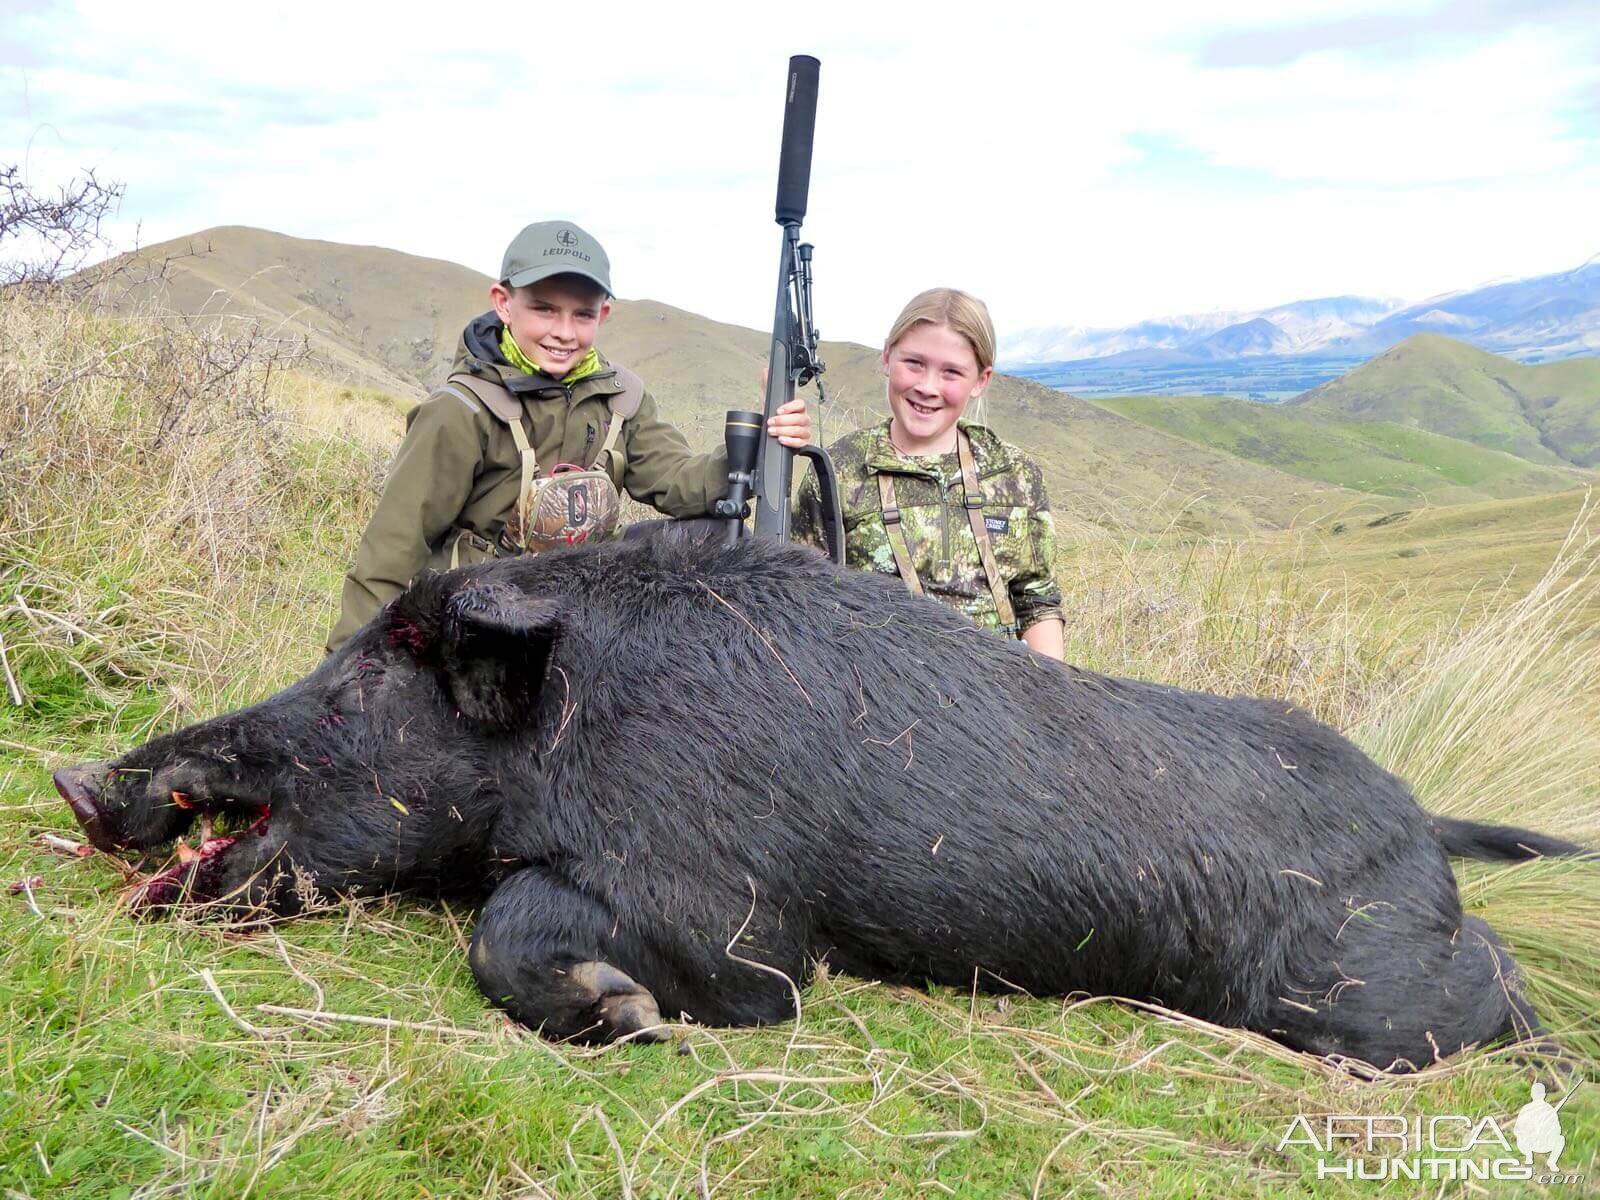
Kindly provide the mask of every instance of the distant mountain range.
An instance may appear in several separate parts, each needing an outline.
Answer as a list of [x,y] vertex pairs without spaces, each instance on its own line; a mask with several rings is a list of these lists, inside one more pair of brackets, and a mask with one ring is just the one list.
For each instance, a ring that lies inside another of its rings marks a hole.
[[1527,363],[1600,353],[1600,255],[1574,270],[1490,285],[1433,297],[1411,305],[1353,295],[1299,301],[1256,312],[1204,313],[1143,322],[1120,328],[1055,327],[1030,329],[1001,338],[1000,361],[1009,366],[1092,363],[1097,367],[1159,368],[1261,357],[1317,356],[1342,359],[1371,357],[1418,333],[1440,333]]

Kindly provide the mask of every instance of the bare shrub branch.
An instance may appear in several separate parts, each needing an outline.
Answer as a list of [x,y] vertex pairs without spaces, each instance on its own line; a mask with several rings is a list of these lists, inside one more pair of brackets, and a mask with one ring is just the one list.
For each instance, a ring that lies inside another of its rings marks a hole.
[[57,283],[109,246],[102,232],[103,223],[118,207],[125,191],[124,184],[100,182],[92,169],[60,186],[54,196],[35,189],[23,176],[17,164],[0,165],[0,243],[7,257],[0,259],[0,287]]

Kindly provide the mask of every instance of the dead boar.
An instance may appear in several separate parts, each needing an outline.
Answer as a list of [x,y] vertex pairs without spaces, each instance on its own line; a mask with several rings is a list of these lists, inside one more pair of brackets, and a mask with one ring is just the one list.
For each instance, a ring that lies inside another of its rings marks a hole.
[[1538,833],[1429,816],[1404,784],[1335,732],[1284,701],[1212,695],[1073,669],[992,636],[882,575],[841,571],[807,550],[747,540],[730,547],[650,537],[425,575],[304,679],[255,705],[155,739],[116,760],[60,771],[56,783],[96,847],[149,849],[182,835],[202,813],[230,830],[143,887],[134,904],[149,913],[181,903],[291,913],[315,894],[463,891],[484,897],[469,961],[487,999],[554,1038],[658,1035],[663,1016],[716,1024],[766,1023],[793,1016],[789,980],[803,984],[815,962],[877,980],[1138,997],[1310,1051],[1401,1069],[1476,1045],[1539,1032],[1510,957],[1487,924],[1464,914],[1447,853],[1508,860],[1581,849]]

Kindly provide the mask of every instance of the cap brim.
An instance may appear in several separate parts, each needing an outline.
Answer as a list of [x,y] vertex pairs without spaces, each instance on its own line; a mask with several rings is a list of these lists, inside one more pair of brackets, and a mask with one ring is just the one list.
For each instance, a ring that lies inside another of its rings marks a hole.
[[561,275],[574,275],[590,280],[603,290],[608,297],[613,295],[609,282],[596,273],[568,263],[530,267],[511,276],[502,282],[512,287],[523,287],[550,278]]

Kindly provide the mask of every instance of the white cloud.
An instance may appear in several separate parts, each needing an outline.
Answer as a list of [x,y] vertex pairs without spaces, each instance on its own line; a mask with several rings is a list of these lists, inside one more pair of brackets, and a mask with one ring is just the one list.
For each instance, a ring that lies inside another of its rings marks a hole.
[[[824,60],[808,237],[817,242],[818,320],[826,334],[874,341],[908,294],[938,281],[967,286],[988,298],[1002,327],[1115,322],[1194,308],[1247,308],[1338,290],[1413,296],[1498,275],[1557,269],[1593,253],[1600,169],[1593,129],[1569,128],[1573,107],[1600,94],[1595,37],[1562,23],[1488,23],[1476,9],[1470,38],[1382,42],[1384,20],[1449,22],[1451,13],[1429,4],[1299,4],[1275,66],[1206,67],[1206,45],[1284,20],[1277,0],[1112,9],[1024,5],[898,7],[811,5],[802,10],[613,4],[562,13],[524,10],[289,5],[269,10],[84,0],[75,9],[17,18],[0,45],[0,161],[26,160],[33,179],[50,183],[85,165],[129,184],[121,233],[141,220],[146,243],[223,223],[256,224],[303,236],[380,244],[494,270],[506,239],[527,220],[570,214],[607,242],[620,290],[758,327],[768,319],[778,236],[771,219],[785,56],[804,49]],[[1317,49],[1317,21],[1358,33]]]
[[1265,171],[1284,180],[1336,181],[1397,187],[1499,179],[1562,170],[1574,166],[1595,147],[1567,137],[1558,102],[1600,82],[1600,72],[1588,56],[1578,57],[1553,31],[1519,30],[1498,41],[1444,57],[1415,57],[1406,61],[1366,60],[1339,52],[1311,53],[1286,66],[1210,72],[1183,115],[1148,114],[1151,127],[1168,129],[1221,165]]

